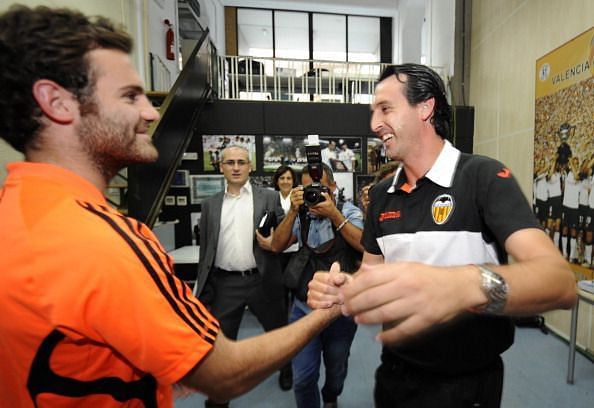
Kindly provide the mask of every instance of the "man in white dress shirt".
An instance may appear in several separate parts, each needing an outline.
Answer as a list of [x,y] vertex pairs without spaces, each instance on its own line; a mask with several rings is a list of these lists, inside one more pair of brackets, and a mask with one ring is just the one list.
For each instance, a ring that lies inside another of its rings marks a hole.
[[[284,215],[278,195],[275,191],[253,186],[249,181],[251,166],[248,150],[240,146],[234,145],[223,149],[220,168],[225,178],[225,190],[210,197],[203,202],[201,214],[200,259],[196,292],[201,300],[209,307],[214,316],[218,318],[222,329],[226,336],[235,339],[246,307],[253,313],[267,332],[287,324],[288,316],[284,299],[284,287],[278,255],[259,247],[255,238],[255,231],[265,212],[274,213],[279,221]],[[290,389],[292,385],[290,365],[282,369],[279,381],[282,390]],[[208,400],[205,406],[227,406],[224,404],[216,404]]]

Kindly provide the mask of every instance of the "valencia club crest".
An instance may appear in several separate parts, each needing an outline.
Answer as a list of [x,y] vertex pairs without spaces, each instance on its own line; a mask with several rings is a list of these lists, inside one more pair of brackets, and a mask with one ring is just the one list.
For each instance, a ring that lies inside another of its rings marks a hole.
[[447,194],[442,194],[435,198],[433,202],[431,207],[432,217],[434,221],[437,225],[441,225],[447,222],[454,210],[454,201],[451,195]]

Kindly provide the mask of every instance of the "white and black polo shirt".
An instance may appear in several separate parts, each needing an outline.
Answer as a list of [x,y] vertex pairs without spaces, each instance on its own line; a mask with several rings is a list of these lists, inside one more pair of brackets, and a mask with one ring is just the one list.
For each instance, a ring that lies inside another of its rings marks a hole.
[[[490,263],[496,264],[507,263],[507,256],[503,244],[512,233],[525,228],[541,228],[529,204],[509,169],[499,162],[483,156],[464,154],[447,142],[431,170],[418,181],[414,190],[407,184],[404,172],[400,174],[393,193],[387,193],[392,180],[384,181],[373,188],[362,240],[365,250],[371,254],[382,255],[387,263],[399,261],[415,261],[438,266]],[[477,368],[494,358],[513,343],[513,327],[508,319],[503,317],[469,314],[413,340],[407,344],[388,350],[409,361],[441,371]]]

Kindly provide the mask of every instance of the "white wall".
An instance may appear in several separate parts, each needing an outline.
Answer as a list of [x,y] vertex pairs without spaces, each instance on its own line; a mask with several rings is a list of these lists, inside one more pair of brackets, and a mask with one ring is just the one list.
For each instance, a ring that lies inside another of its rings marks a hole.
[[[171,76],[171,84],[173,84],[180,72],[178,62],[179,37],[176,25],[177,17],[177,0],[147,0],[148,2],[146,27],[144,31],[147,33],[148,39],[146,50],[147,57],[149,52],[160,59],[167,68]],[[166,58],[166,34],[168,27],[163,23],[166,18],[175,26],[172,27],[175,34],[175,45],[174,43],[175,57],[173,61]],[[148,85],[150,81],[149,75],[150,71],[147,71],[147,75],[146,80]]]
[[399,21],[398,28],[399,32],[398,39],[399,44],[397,48],[398,52],[395,62],[400,63],[421,63],[422,37],[422,31],[423,21],[425,17],[425,0],[401,0],[399,4]]
[[224,11],[224,7],[220,0],[198,0],[201,7],[201,16],[199,17],[199,21],[203,28],[208,28],[210,37],[220,55],[225,55],[225,30]]
[[454,40],[455,18],[455,0],[427,0],[425,17],[427,33],[427,58],[426,65],[445,68],[443,74],[447,76],[453,75],[454,71]]

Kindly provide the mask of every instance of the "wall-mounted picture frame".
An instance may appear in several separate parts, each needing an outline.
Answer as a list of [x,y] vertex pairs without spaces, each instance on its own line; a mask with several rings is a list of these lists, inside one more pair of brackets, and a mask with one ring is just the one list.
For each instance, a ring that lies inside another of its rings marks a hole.
[[378,171],[382,165],[390,161],[390,159],[387,155],[385,147],[381,139],[377,138],[369,137],[367,140],[367,172],[372,173]]
[[362,137],[336,137],[320,136],[321,153],[323,162],[329,166],[335,172],[354,172],[358,173],[362,172],[363,165],[362,154]]
[[274,172],[279,166],[284,165],[289,166],[299,172],[307,163],[305,152],[305,146],[307,143],[307,136],[266,136],[262,137],[263,143],[263,172]]
[[190,175],[190,204],[200,204],[204,199],[224,190],[224,177],[221,175]]
[[203,162],[204,172],[219,172],[219,167],[221,160],[222,151],[227,147],[234,146],[239,146],[244,148],[248,151],[252,167],[252,171],[256,170],[257,166],[256,159],[256,150],[255,135],[203,135],[202,138]]
[[337,200],[349,201],[354,203],[354,200],[353,175],[352,173],[335,173],[334,177],[337,187],[335,192]]
[[169,195],[164,197],[164,205],[167,206],[172,206],[176,205],[176,200],[175,196]]
[[250,181],[252,185],[264,188],[274,189],[272,178],[272,176],[250,176]]
[[182,160],[186,160],[191,161],[198,160],[198,153],[196,152],[185,152],[183,155]]
[[190,176],[189,170],[176,170],[172,181],[170,187],[173,188],[186,188],[190,186],[189,183],[189,174]]

